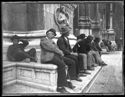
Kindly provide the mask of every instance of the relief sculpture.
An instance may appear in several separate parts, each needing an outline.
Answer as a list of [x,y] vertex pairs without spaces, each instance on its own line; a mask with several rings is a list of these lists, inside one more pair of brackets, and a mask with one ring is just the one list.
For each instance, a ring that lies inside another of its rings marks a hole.
[[55,16],[55,21],[58,26],[59,30],[61,30],[61,29],[66,27],[71,28],[70,25],[70,20],[69,13],[67,12],[65,7],[64,6],[60,6],[60,8],[57,8],[54,15],[55,15],[54,18]]

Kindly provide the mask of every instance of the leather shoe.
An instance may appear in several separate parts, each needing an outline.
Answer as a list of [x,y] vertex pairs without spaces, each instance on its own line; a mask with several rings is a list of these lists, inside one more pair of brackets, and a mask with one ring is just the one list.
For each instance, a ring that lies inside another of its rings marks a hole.
[[61,88],[57,87],[57,92],[64,93],[70,93],[67,91],[66,90],[64,87],[59,87]]
[[77,80],[76,81],[82,82],[82,81],[79,77],[75,79]]
[[99,64],[94,64],[93,67],[97,67],[98,65]]
[[85,71],[86,70],[81,70],[80,73],[84,73]]
[[82,73],[80,73],[79,76],[85,76],[83,77],[88,76]]
[[107,66],[107,64],[106,63],[102,63],[102,66]]
[[68,82],[68,86],[70,89],[74,89],[76,87],[74,86],[73,86],[71,82]]
[[92,74],[90,72],[86,71],[82,72],[85,74]]
[[92,67],[90,68],[87,69],[89,70],[94,70],[94,68]]

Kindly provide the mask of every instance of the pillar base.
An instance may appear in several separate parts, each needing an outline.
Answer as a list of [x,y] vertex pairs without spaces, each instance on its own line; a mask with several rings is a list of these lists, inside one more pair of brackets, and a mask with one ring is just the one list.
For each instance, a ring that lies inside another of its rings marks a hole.
[[80,34],[85,34],[86,36],[91,35],[92,35],[92,30],[90,29],[80,29]]
[[107,30],[108,38],[110,41],[115,41],[115,34],[114,29],[109,29]]
[[108,32],[108,38],[112,43],[113,50],[116,50],[117,46],[116,42],[115,41],[115,34],[114,29],[109,29],[107,30]]
[[114,29],[109,29],[107,30],[109,34],[114,34]]

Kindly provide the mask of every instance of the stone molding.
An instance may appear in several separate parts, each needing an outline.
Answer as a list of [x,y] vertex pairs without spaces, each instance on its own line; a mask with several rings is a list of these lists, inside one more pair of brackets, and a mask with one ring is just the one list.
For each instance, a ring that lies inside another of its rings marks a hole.
[[[23,38],[38,38],[46,36],[46,31],[48,30],[38,30],[34,31],[3,31],[2,34],[3,38],[9,38],[16,34],[17,35]],[[76,40],[76,37],[72,34],[71,34],[67,37],[71,40]],[[60,32],[55,32],[58,34],[54,37],[57,38],[61,36]]]

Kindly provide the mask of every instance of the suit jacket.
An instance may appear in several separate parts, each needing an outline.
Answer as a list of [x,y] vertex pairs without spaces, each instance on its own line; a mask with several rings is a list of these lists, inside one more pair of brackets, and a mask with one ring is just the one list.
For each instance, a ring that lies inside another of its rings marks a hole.
[[41,62],[43,63],[53,60],[54,55],[62,56],[60,55],[62,55],[62,51],[60,50],[59,49],[55,43],[51,40],[46,38],[45,36],[44,38],[42,38],[40,42],[41,52]]
[[62,37],[59,37],[57,41],[57,46],[58,44],[59,49],[63,51],[64,55],[69,55],[70,54],[72,50],[70,44],[69,43],[69,39],[67,37],[67,41],[64,36],[60,36]]
[[20,40],[22,43],[15,45],[10,45],[8,48],[7,53],[7,57],[9,61],[16,61],[16,53],[17,55],[20,51],[21,52],[26,54],[24,50],[25,48],[29,43],[27,40]]
[[88,42],[87,39],[83,39],[83,40],[79,42],[78,53],[83,53],[87,54],[91,49],[91,43]]
[[94,42],[92,42],[92,49],[95,51],[102,51],[102,50],[98,43]]
[[74,45],[74,46],[72,50],[74,51],[72,52],[76,52],[79,53],[78,50],[78,48],[81,46],[79,44],[82,40],[78,42]]

